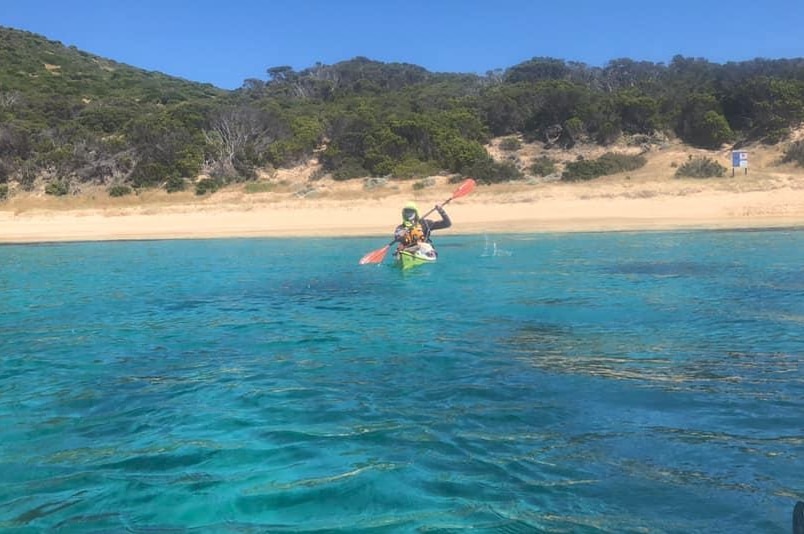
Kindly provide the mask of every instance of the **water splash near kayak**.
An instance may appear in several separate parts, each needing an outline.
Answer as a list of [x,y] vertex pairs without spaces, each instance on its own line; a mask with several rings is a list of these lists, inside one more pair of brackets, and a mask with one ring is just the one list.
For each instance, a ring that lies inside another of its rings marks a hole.
[[511,256],[511,251],[505,250],[498,247],[496,240],[492,239],[488,235],[484,235],[484,246],[482,254],[481,252],[481,257],[504,257]]

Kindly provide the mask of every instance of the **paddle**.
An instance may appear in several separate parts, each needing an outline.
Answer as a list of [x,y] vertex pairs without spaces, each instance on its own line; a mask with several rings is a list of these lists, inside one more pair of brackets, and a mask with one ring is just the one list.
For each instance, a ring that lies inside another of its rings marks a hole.
[[[359,265],[381,263],[385,257],[390,247],[397,240],[393,240],[382,248],[369,252],[360,259]],[[472,178],[468,178],[459,185],[450,198],[441,204],[442,207],[449,203],[453,199],[468,195],[470,193],[474,190],[476,183]],[[424,215],[420,217],[420,221],[424,219],[436,209],[434,207]]]

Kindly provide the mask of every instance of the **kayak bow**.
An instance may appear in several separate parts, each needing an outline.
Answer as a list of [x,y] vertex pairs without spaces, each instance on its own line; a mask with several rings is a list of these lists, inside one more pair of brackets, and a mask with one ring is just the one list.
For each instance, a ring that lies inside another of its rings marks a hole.
[[437,253],[430,243],[420,243],[416,245],[396,251],[395,253],[395,264],[404,270],[428,263],[435,263],[437,260]]

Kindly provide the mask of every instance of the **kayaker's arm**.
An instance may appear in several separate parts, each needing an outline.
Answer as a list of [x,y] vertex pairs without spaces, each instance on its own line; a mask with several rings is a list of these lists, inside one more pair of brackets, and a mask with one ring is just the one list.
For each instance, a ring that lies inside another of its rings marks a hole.
[[450,218],[446,212],[440,205],[436,205],[434,209],[438,212],[442,219],[439,221],[425,220],[426,225],[430,231],[448,228],[452,225]]

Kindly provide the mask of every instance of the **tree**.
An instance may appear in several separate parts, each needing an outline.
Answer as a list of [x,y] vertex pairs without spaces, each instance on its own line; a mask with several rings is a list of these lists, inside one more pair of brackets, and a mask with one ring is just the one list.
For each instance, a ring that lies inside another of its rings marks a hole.
[[602,89],[608,92],[614,92],[632,89],[642,91],[655,90],[659,81],[662,77],[665,70],[663,66],[647,61],[637,61],[627,58],[618,58],[610,61],[602,70],[599,77]]
[[725,118],[720,111],[718,103],[713,95],[705,93],[694,93],[688,97],[680,113],[678,131],[679,136],[688,143],[704,148],[718,148],[724,143],[733,139],[734,134]]
[[214,160],[218,167],[218,171],[223,177],[232,178],[238,176],[237,167],[258,163],[259,155],[267,150],[270,143],[275,140],[275,129],[271,127],[272,119],[269,114],[247,105],[236,105],[219,109],[214,111],[209,130],[204,131],[204,137],[214,153]]
[[259,98],[264,96],[266,88],[266,84],[263,80],[252,78],[244,80],[240,90],[244,93],[251,98]]
[[131,174],[131,178],[135,187],[149,187],[161,185],[171,176],[188,177],[197,175],[203,162],[203,145],[188,129],[165,113],[156,113],[139,118],[131,123],[128,129],[128,137],[134,147],[136,162]]
[[[556,125],[565,126],[568,120],[576,119],[571,125],[576,134],[587,128],[585,122],[589,114],[591,99],[591,93],[584,87],[565,81],[547,81],[534,85],[539,100],[539,104],[535,112],[530,116],[523,129],[523,133],[530,137],[543,139],[546,130]],[[577,140],[574,136],[566,137],[562,140],[567,146],[571,146]]]
[[623,131],[629,134],[649,134],[660,127],[659,108],[659,101],[634,89],[630,89],[619,92],[614,96],[613,101],[615,112],[619,116]]
[[721,145],[734,139],[734,134],[724,116],[718,112],[709,110],[704,114],[698,126],[695,141],[702,147],[715,149],[720,148]]
[[546,57],[536,57],[508,69],[505,75],[505,80],[507,83],[530,82],[535,82],[549,80],[563,80],[569,75],[570,71],[564,60]]
[[289,135],[277,135],[275,140],[268,148],[267,158],[276,167],[297,164],[310,157],[319,146],[324,138],[325,132],[324,125],[317,117],[309,115],[300,115],[290,119]]
[[748,131],[752,137],[760,137],[804,120],[804,82],[797,80],[785,80],[759,76],[744,81],[738,85],[732,86],[723,99],[724,114],[735,127]]
[[275,66],[267,69],[267,73],[269,77],[270,82],[282,82],[287,81],[294,76],[294,69],[290,66]]
[[495,136],[508,135],[525,131],[527,121],[543,106],[543,99],[535,85],[522,83],[508,84],[490,88],[482,93],[479,98],[479,113],[491,134]]

